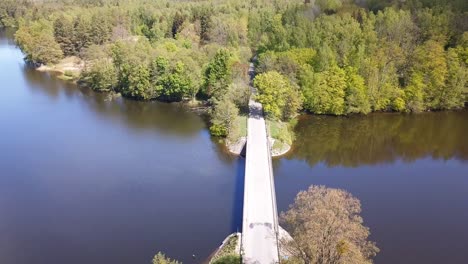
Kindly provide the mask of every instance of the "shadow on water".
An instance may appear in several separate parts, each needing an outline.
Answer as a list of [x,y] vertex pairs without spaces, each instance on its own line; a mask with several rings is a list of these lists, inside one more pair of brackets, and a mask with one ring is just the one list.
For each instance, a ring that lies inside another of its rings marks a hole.
[[245,174],[245,159],[239,156],[236,161],[236,178],[234,192],[234,197],[232,211],[233,209],[232,215],[232,219],[231,228],[232,232],[242,232],[243,207]]

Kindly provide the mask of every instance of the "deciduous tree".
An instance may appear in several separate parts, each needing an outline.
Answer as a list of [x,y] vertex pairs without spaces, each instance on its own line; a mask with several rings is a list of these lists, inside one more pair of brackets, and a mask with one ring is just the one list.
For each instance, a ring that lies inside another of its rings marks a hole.
[[15,39],[18,44],[25,53],[28,61],[38,64],[47,64],[56,62],[62,58],[63,54],[59,44],[55,41],[52,23],[42,19],[37,21],[20,23],[20,26],[15,35]]
[[288,120],[294,116],[301,107],[302,102],[302,98],[296,86],[294,86],[288,78],[275,71],[270,71],[256,76],[254,80],[254,86],[258,89],[258,93],[255,97],[258,102],[262,103],[265,112],[271,117],[277,119]]
[[291,254],[293,259],[300,263],[320,264],[331,263],[372,263],[372,258],[376,255],[379,250],[373,242],[368,241],[369,229],[363,225],[363,220],[360,215],[361,211],[361,205],[359,200],[344,190],[327,188],[323,186],[312,186],[306,191],[302,191],[297,195],[294,203],[287,212],[281,214],[280,220],[282,225],[294,239],[289,241],[281,241],[281,245],[282,249]]

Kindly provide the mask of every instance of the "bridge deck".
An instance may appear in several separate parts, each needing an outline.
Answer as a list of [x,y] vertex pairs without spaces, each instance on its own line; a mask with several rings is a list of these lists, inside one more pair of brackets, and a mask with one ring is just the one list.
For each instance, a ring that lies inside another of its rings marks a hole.
[[263,116],[263,110],[261,104],[251,100],[249,104],[250,109],[250,113],[248,121],[248,129],[246,163],[244,194],[243,227],[242,241],[243,245],[243,262],[248,263],[267,264],[278,263],[278,251],[276,231],[277,225],[276,199],[275,195],[273,177],[271,166],[271,157],[269,145],[267,138],[265,123]]

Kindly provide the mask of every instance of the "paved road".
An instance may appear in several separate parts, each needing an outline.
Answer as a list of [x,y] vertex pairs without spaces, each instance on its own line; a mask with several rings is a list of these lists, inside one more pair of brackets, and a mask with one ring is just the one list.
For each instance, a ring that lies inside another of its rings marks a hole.
[[243,232],[242,239],[244,255],[243,260],[244,263],[269,264],[278,263],[278,251],[276,234],[277,220],[276,204],[274,188],[273,175],[271,169],[271,157],[268,144],[262,107],[260,103],[251,100],[249,104],[250,109],[250,113],[248,121],[248,129],[245,178],[244,194],[243,225]]

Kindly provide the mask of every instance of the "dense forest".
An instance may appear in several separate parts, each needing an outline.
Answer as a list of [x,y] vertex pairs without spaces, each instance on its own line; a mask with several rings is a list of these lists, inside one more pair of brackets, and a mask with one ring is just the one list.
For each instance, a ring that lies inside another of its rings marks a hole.
[[443,1],[439,0],[355,0],[214,0],[208,1],[168,0],[1,0],[0,5],[0,27],[17,27],[16,40],[30,62],[36,65],[59,63],[63,58],[74,56],[84,61],[84,67],[76,78],[96,91],[120,93],[124,96],[142,100],[185,101],[205,101],[212,107],[211,131],[213,135],[235,137],[239,134],[238,115],[245,111],[250,93],[247,71],[250,59],[255,62],[257,75],[253,83],[258,91],[257,100],[263,104],[269,119],[288,121],[300,111],[332,115],[365,114],[374,111],[414,112],[462,108],[466,100],[468,72],[468,3],[464,0]]

